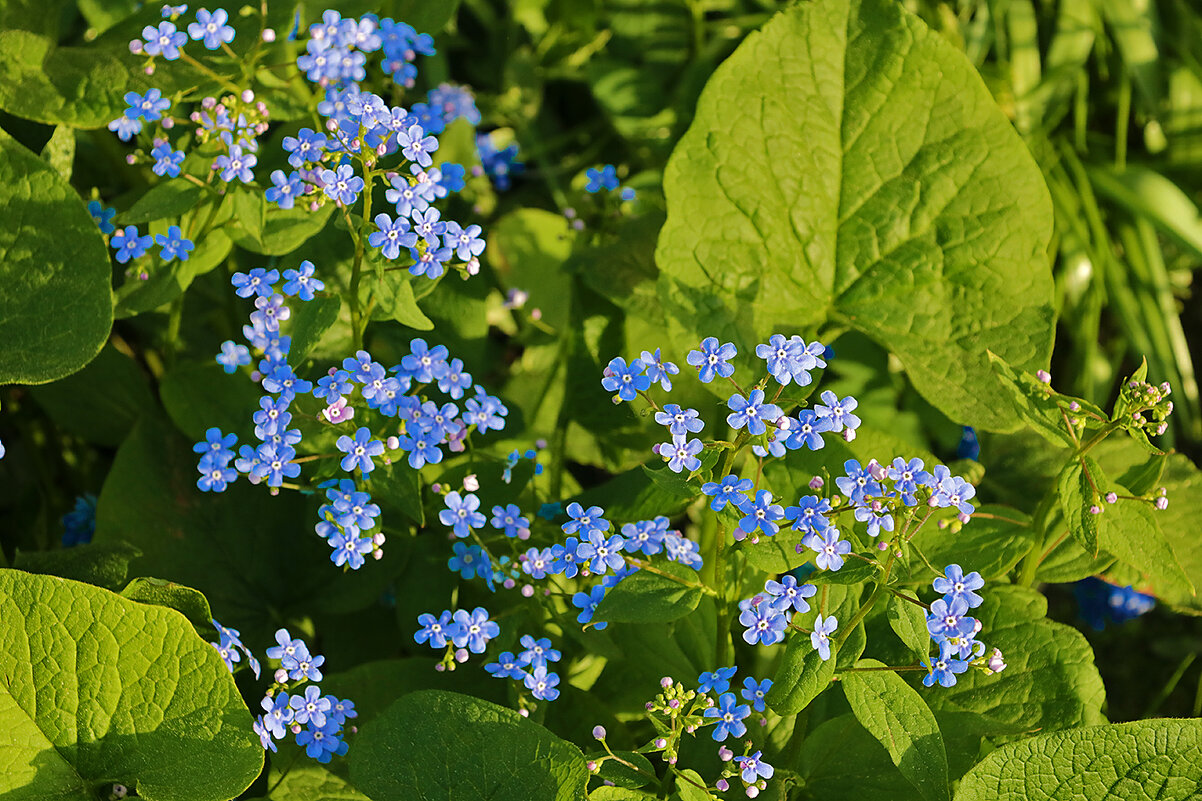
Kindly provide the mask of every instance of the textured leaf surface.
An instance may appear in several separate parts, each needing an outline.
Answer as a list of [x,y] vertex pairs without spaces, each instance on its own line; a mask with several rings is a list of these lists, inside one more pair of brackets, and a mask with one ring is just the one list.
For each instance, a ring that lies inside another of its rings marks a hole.
[[[926,625],[926,616],[922,607],[891,595],[886,611],[889,624],[903,644],[916,654],[922,656],[925,661],[929,660],[931,641]],[[908,597],[915,598],[913,592],[902,590]]]
[[1180,801],[1202,795],[1202,720],[1155,719],[1055,732],[1012,743],[991,753],[965,776],[954,798],[958,801]]
[[142,798],[165,801],[224,801],[240,794],[262,770],[263,752],[251,730],[251,717],[217,651],[195,634],[189,622],[172,610],[136,603],[100,589],[61,579],[0,569],[0,798],[93,799],[100,784],[119,782],[137,790]]
[[993,402],[1000,387],[988,363],[987,348],[1019,367],[1042,366],[1050,352],[1053,332],[1052,283],[1046,255],[1052,220],[1050,201],[1037,166],[963,54],[893,2],[821,0],[783,12],[745,42],[714,74],[699,100],[695,121],[674,151],[664,177],[669,214],[658,244],[659,290],[668,314],[683,326],[682,339],[710,334],[734,341],[744,354],[769,331],[813,330],[828,322],[860,329],[899,356],[919,392],[952,418],[987,428],[1008,430],[1018,423],[1014,413]]
[[113,321],[110,263],[102,236],[76,192],[54,169],[0,130],[0,216],[6,221],[0,229],[0,383],[45,383],[76,372],[96,356],[107,338]]
[[914,787],[898,772],[885,748],[850,714],[844,714],[826,721],[812,731],[804,740],[797,769],[804,778],[811,798],[828,801],[913,801],[915,797]]
[[[141,411],[155,405],[148,383],[137,363],[131,358],[110,345],[106,345],[90,363],[80,371],[63,379],[32,389],[33,396],[60,428],[96,444],[112,447],[118,446],[132,427]],[[78,402],[83,397],[89,398],[87,403]]]
[[[1028,553],[1035,540],[1036,535],[1026,514],[1011,507],[983,503],[969,523],[957,531],[951,527],[943,528],[929,524],[921,529],[913,541],[936,568],[955,563],[961,564],[966,571],[978,571],[987,580],[1003,577]],[[925,575],[927,570],[916,562],[911,566],[915,573]]]
[[1098,551],[1098,516],[1089,512],[1093,505],[1101,506],[1103,500],[1095,490],[1091,481],[1102,477],[1100,469],[1092,458],[1084,456],[1082,460],[1068,461],[1057,480],[1061,508],[1070,532],[1080,545],[1092,556],[1096,556]]
[[[949,799],[947,755],[942,736],[932,712],[917,692],[896,673],[885,671],[847,672],[842,678],[843,689],[854,714],[868,732],[875,736],[888,751],[893,762],[926,799]],[[882,663],[869,659],[858,662],[857,667],[883,667]]]
[[[649,570],[641,570],[625,578],[609,591],[596,610],[595,619],[601,621],[628,623],[647,623],[670,622],[685,616],[697,607],[702,594],[700,590]],[[676,563],[656,562],[655,568],[695,585],[699,583],[697,571]]]
[[769,706],[780,715],[795,714],[807,706],[812,700],[829,687],[834,676],[837,658],[837,652],[832,642],[831,658],[824,662],[812,646],[809,636],[794,631],[787,640],[786,649],[766,700]]
[[580,750],[512,710],[456,693],[430,690],[411,693],[398,700],[384,714],[364,727],[350,754],[352,782],[375,801],[405,801],[443,799],[451,801],[467,798],[522,799],[526,801],[575,801],[584,795],[589,776]]

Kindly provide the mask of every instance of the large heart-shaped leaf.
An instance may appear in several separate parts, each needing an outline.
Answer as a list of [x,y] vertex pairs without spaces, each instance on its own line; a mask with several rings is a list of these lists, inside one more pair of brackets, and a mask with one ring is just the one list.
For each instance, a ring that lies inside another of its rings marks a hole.
[[251,729],[251,716],[216,650],[199,637],[184,617],[172,609],[139,603],[82,583],[0,569],[0,797],[94,801],[118,782],[137,790],[139,797],[161,801],[227,801],[246,789],[263,768],[263,751]]
[[817,0],[785,11],[748,39],[713,75],[699,101],[695,121],[675,149],[664,176],[669,215],[657,245],[661,298],[682,339],[713,335],[735,342],[746,356],[769,333],[854,328],[868,334],[899,357],[915,386],[928,400],[956,420],[1003,431],[1019,424],[1012,410],[995,400],[1001,389],[989,365],[987,349],[1023,369],[1046,364],[1053,340],[1053,286],[1046,253],[1052,227],[1052,207],[1038,168],[965,55],[891,0]]

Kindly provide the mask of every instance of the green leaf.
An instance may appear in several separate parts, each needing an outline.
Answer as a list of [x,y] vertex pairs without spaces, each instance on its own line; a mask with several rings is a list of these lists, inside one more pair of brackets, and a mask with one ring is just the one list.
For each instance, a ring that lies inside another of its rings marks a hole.
[[1091,801],[1145,801],[1196,798],[1202,789],[1202,720],[1155,719],[1083,728],[1044,734],[1004,746],[989,754],[965,776],[955,796],[956,801],[1066,801],[1085,798]]
[[[925,798],[937,801],[949,799],[947,756],[943,740],[933,713],[917,692],[896,673],[887,671],[851,672],[842,674],[842,687],[853,712],[867,731],[875,736],[888,751],[893,762]],[[857,663],[857,667],[885,667],[882,663],[866,658]]]
[[85,366],[100,350],[109,335],[113,319],[110,264],[104,240],[79,196],[55,170],[0,130],[0,215],[6,222],[0,229],[0,352],[0,383],[41,384],[67,376]]
[[425,526],[424,508],[421,498],[419,471],[412,469],[404,458],[398,458],[389,465],[379,465],[371,474],[369,489],[375,502],[381,505],[383,509],[402,513],[420,526]]
[[[79,128],[101,128],[124,111],[123,95],[129,90],[144,91],[148,83],[122,63],[122,58],[130,59],[128,52],[112,46],[56,47],[53,39],[28,30],[0,30],[0,108],[14,115],[51,125],[68,125]],[[57,15],[56,8],[49,15]]]
[[[929,663],[930,646],[931,642],[926,623],[926,614],[921,606],[891,595],[886,610],[889,625],[904,645],[921,658],[924,663]],[[907,590],[899,590],[907,596],[917,600],[917,596]]]
[[[625,788],[635,788],[644,787],[653,780],[645,775],[614,759],[609,759],[602,763],[596,775],[601,779]],[[615,755],[649,774],[655,775],[655,768],[648,758],[638,752],[615,750]]]
[[750,37],[716,70],[699,100],[695,120],[674,151],[663,179],[669,214],[658,243],[659,289],[666,311],[682,328],[681,341],[692,341],[703,332],[733,341],[745,353],[769,331],[812,330],[828,323],[858,329],[896,353],[921,395],[956,420],[998,431],[1012,429],[1019,420],[995,401],[1001,389],[985,354],[990,350],[1022,368],[1042,366],[1050,355],[1054,324],[1053,287],[1046,254],[1054,215],[1038,166],[964,54],[889,0],[819,0],[784,11]]
[[1076,443],[1067,430],[1065,417],[1056,401],[1051,397],[1052,389],[1028,373],[1016,374],[1006,360],[994,353],[988,352],[991,366],[1013,408],[1014,413],[1046,439],[1056,445],[1066,445],[1075,447]]
[[864,729],[852,714],[844,714],[825,721],[806,736],[803,743],[797,771],[804,777],[806,788],[812,798],[831,801],[913,801],[915,797],[914,787],[898,771],[888,753],[875,738]]
[[[136,421],[142,410],[154,406],[155,402],[143,372],[134,360],[110,345],[105,345],[96,358],[80,371],[57,381],[31,389],[32,396],[62,430],[96,444],[111,447],[119,445]],[[88,398],[88,403],[80,403],[80,398]]]
[[[248,190],[244,194],[242,202],[246,208],[248,224],[242,226],[242,231],[232,236],[237,245],[252,252],[267,255],[284,255],[292,252],[321,231],[330,219],[334,206],[328,204],[313,212],[306,208],[281,209],[274,204],[267,203],[260,192]],[[237,205],[239,220],[243,219]]]
[[192,283],[195,278],[216,268],[228,255],[232,247],[232,242],[222,230],[214,230],[209,232],[198,244],[188,260],[175,260],[165,263],[156,259],[145,281],[133,275],[117,290],[115,313],[119,318],[123,318],[154,310],[178,298]]
[[420,33],[438,34],[453,19],[458,9],[460,0],[397,0],[394,6],[393,16],[398,20],[404,21]]
[[417,305],[411,276],[401,271],[383,273],[379,279],[365,277],[361,285],[360,294],[364,305],[370,299],[374,299],[376,306],[373,312],[373,319],[391,319],[411,328],[421,331],[429,331],[434,329],[434,324]]
[[181,179],[165,181],[154,185],[134,203],[130,209],[118,215],[120,225],[134,225],[162,219],[177,218],[198,206],[206,195],[205,188]]
[[1100,468],[1092,458],[1083,456],[1081,460],[1073,459],[1066,463],[1058,478],[1058,490],[1061,508],[1071,534],[1089,554],[1096,556],[1098,552],[1098,515],[1091,513],[1091,506],[1101,506],[1103,500],[1095,490],[1092,481],[1104,480]]
[[76,148],[75,130],[68,126],[60,126],[55,128],[50,138],[46,143],[41,153],[41,157],[67,182],[71,179]]
[[0,569],[0,725],[6,733],[0,746],[0,795],[15,798],[94,800],[99,786],[123,783],[151,801],[225,801],[239,795],[258,776],[263,764],[263,750],[251,730],[251,717],[220,657],[176,611],[131,602],[107,591],[65,580]]
[[375,801],[408,801],[415,799],[458,801],[465,798],[509,798],[527,801],[575,801],[584,795],[589,775],[579,750],[513,710],[457,693],[430,690],[410,693],[389,707],[381,716],[363,727],[350,754],[352,782]]
[[289,354],[290,361],[295,364],[300,364],[337,320],[341,309],[341,297],[336,296],[316,297],[310,301],[291,304],[293,309],[289,330],[292,342]]
[[956,686],[924,689],[921,694],[934,711],[974,712],[984,728],[1006,734],[1023,731],[1053,730],[1102,722],[1101,708],[1106,692],[1093,661],[1093,652],[1085,638],[1075,629],[1046,619],[1047,601],[1041,594],[1029,589],[1004,585],[991,587],[984,594],[984,604],[973,611],[984,627],[978,637],[990,647],[1001,649],[1008,667],[1000,674],[990,675],[971,670],[959,676]]
[[140,603],[156,605],[174,609],[184,615],[194,625],[207,629],[211,624],[213,617],[209,604],[203,593],[189,587],[161,579],[146,577],[140,577],[132,580],[121,592],[121,596]]
[[[1104,504],[1104,512],[1098,516],[1098,541],[1101,548],[1146,576],[1156,591],[1177,595],[1194,596],[1195,587],[1179,563],[1171,545],[1157,522],[1157,514],[1147,502],[1121,499],[1114,504]],[[1122,495],[1130,495],[1130,491],[1118,484],[1110,484],[1102,491],[1113,490]]]
[[571,276],[564,266],[571,254],[573,240],[567,219],[563,215],[540,209],[522,209],[505,215],[489,228],[486,255],[506,287],[520,289],[528,293],[527,307],[541,309],[545,324],[560,331],[568,322]]
[[[1152,516],[1166,539],[1172,546],[1174,554],[1195,587],[1202,586],[1202,537],[1198,537],[1195,520],[1198,508],[1202,508],[1202,474],[1188,458],[1179,454],[1174,454],[1166,458],[1164,472],[1157,484],[1167,489],[1168,507],[1162,511],[1155,511]],[[1158,597],[1170,603],[1200,607],[1200,602],[1196,596],[1182,590],[1167,587],[1158,589]]]
[[680,770],[680,775],[675,783],[675,793],[673,798],[682,801],[712,801],[716,797],[705,788],[706,782],[696,771],[689,769]]
[[108,543],[91,543],[50,551],[16,551],[12,567],[31,573],[50,575],[82,582],[110,589],[116,589],[125,583],[130,563],[141,554],[138,549],[124,542]]
[[194,441],[202,440],[208,428],[216,427],[226,434],[232,432],[249,437],[253,426],[250,416],[257,408],[263,392],[243,373],[226,374],[221,366],[211,360],[203,362],[182,361],[165,373],[159,383],[159,394],[164,407],[177,428]]
[[292,763],[287,763],[287,770],[277,773],[274,768],[268,782],[270,790],[264,801],[371,801],[366,796],[356,790],[353,785],[326,766],[318,764],[299,754]]
[[768,705],[780,715],[796,714],[806,707],[810,702],[829,687],[834,677],[837,658],[837,652],[832,641],[831,658],[824,661],[813,647],[808,635],[795,631],[789,633],[785,650],[766,700]]
[[[1026,514],[1011,507],[983,503],[968,523],[958,530],[951,526],[942,528],[929,524],[921,529],[912,541],[937,569],[948,564],[962,564],[966,570],[979,572],[986,580],[1001,579],[1029,552],[1037,537]],[[911,566],[915,575],[929,575],[929,571],[917,561],[912,561]]]
[[[670,622],[686,616],[698,606],[702,593],[696,586],[690,586],[643,568],[624,579],[608,591],[596,610],[594,620],[622,623],[655,623]],[[697,571],[678,563],[657,561],[654,569],[675,576],[694,585],[700,585]]]

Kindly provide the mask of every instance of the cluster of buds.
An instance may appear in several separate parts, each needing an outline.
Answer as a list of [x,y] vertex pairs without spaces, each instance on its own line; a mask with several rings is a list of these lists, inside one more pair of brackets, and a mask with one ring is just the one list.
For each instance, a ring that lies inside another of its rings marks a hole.
[[663,677],[660,683],[663,691],[645,705],[648,717],[658,733],[652,741],[638,750],[640,753],[659,752],[668,764],[673,765],[677,762],[680,741],[683,734],[692,734],[700,727],[713,721],[703,717],[702,713],[714,704],[713,700],[707,695],[685,687],[683,683],[675,682],[669,677]]
[[1146,434],[1157,435],[1163,434],[1167,429],[1167,419],[1173,410],[1173,402],[1168,399],[1171,393],[1171,388],[1167,382],[1156,385],[1133,378],[1122,386],[1115,406],[1113,419],[1127,430],[1143,430]]
[[715,789],[721,792],[729,791],[733,778],[742,783],[746,796],[755,799],[767,786],[767,782],[774,774],[774,768],[763,759],[761,751],[751,752],[752,741],[745,741],[744,755],[736,757],[733,751],[724,745],[719,748],[718,754],[724,765],[722,775],[715,784]]

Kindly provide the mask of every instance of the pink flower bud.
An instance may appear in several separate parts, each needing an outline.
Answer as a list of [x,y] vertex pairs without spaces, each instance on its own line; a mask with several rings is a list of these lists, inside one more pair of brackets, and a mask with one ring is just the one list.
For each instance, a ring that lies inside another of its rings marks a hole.
[[262,32],[261,37],[263,42],[268,43],[274,42],[276,38],[276,32],[271,28],[265,28]]
[[240,96],[243,103],[250,103],[254,101],[255,96],[253,91],[249,89],[246,89],[241,92]]
[[477,474],[468,474],[463,481],[463,486],[466,491],[470,492],[474,492],[478,491],[480,486]]
[[587,769],[591,772],[596,772],[598,768],[598,762],[591,760],[586,763]]
[[668,676],[663,676],[660,681],[660,686],[665,689],[666,689],[672,686],[673,682],[672,678]]
[[283,684],[287,682],[288,678],[288,672],[282,668],[276,670],[273,677],[276,683]]
[[529,710],[528,710],[524,708],[519,710],[519,715],[523,717],[528,717],[529,715]]
[[1102,508],[1095,504],[1096,505],[1091,505],[1089,509],[1089,513],[1096,515],[1102,513]]
[[128,48],[131,54],[140,54],[143,50],[143,42],[139,39],[134,39],[129,42]]
[[718,791],[723,792],[727,791],[729,788],[729,782],[724,778],[719,778],[715,784],[715,787]]
[[718,754],[721,760],[728,763],[733,757],[733,752],[727,746],[723,745],[718,749]]
[[175,122],[173,118],[169,117],[164,117],[161,123],[163,127],[166,131],[174,128]]
[[460,648],[455,651],[454,655],[454,659],[459,663],[465,663],[469,658],[469,652],[464,648]]
[[503,587],[506,589],[513,589],[516,585],[515,580],[511,578],[507,578],[503,583]]
[[1051,378],[1050,373],[1046,371],[1041,369],[1036,372],[1036,376],[1038,380],[1042,383],[1046,384],[1050,384]]
[[746,788],[746,793],[747,797],[752,799],[756,798],[759,794],[759,789],[753,785]]
[[1155,499],[1154,504],[1153,504],[1156,509],[1162,511],[1167,509],[1168,503],[1167,497],[1160,497]]
[[1116,493],[1112,492],[1108,492],[1105,496],[1105,499],[1108,504],[1112,504],[1117,502],[1118,497]]
[[604,740],[607,735],[606,729],[602,725],[598,725],[593,728],[592,733],[593,737],[598,740]]
[[522,587],[520,592],[524,597],[528,598],[533,597],[534,593],[534,589],[533,585],[527,584]]

